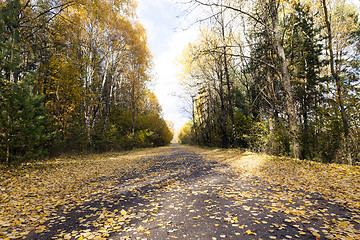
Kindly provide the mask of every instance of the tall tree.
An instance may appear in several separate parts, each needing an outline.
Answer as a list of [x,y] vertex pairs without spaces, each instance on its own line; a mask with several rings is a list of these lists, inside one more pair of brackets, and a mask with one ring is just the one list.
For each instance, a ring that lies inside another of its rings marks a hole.
[[281,81],[285,92],[285,98],[286,110],[289,120],[289,125],[292,137],[293,149],[293,156],[297,159],[300,155],[300,145],[298,135],[297,109],[290,80],[290,76],[287,64],[288,64],[288,58],[286,57],[284,48],[282,42],[280,29],[279,25],[278,10],[278,4],[276,0],[270,0],[269,4],[271,17],[274,36],[274,43],[276,47],[277,54],[279,58],[280,62]]
[[338,103],[340,109],[341,117],[343,125],[344,133],[345,140],[346,152],[348,163],[352,165],[352,158],[350,148],[350,140],[349,125],[344,104],[342,84],[339,73],[335,68],[335,60],[333,44],[333,35],[331,22],[327,4],[327,0],[322,0],[322,5],[324,13],[324,19],[327,32],[328,43],[329,57],[329,62],[331,74],[335,81],[336,87],[336,92]]
[[321,48],[320,41],[320,30],[315,27],[315,21],[310,14],[310,6],[298,3],[294,3],[293,10],[284,20],[288,25],[283,27],[286,29],[284,43],[285,41],[286,53],[289,57],[289,61],[288,65],[293,83],[295,98],[299,106],[299,119],[301,132],[299,135],[301,142],[301,158],[312,158],[318,149],[314,149],[317,136],[312,128],[316,119],[319,106],[322,104],[322,89],[320,75],[321,64],[320,61]]

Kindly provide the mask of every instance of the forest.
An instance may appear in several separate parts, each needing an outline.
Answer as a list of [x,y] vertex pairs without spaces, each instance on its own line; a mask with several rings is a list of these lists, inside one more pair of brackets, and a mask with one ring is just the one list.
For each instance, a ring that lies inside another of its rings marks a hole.
[[136,17],[136,2],[132,0],[106,1],[94,0],[41,0],[37,1],[23,0],[1,0],[0,6],[0,163],[10,163],[32,159],[37,159],[65,152],[80,151],[90,151],[127,150],[136,147],[147,147],[167,145],[171,140],[173,135],[162,115],[162,110],[155,95],[148,88],[151,81],[152,56],[148,47],[146,32]]
[[[137,0],[0,0],[0,240],[23,239],[98,240],[121,239],[305,239],[360,240],[360,35],[359,6],[352,5],[352,0],[141,0]],[[160,66],[174,67],[169,64],[161,65],[153,39],[161,43],[162,54],[173,57],[173,51],[180,54],[173,64],[177,66],[179,79],[166,77],[165,87],[171,89],[173,80],[180,82],[175,91],[179,106],[185,101],[184,111],[192,118],[167,120],[168,111],[157,89],[152,91]],[[162,20],[177,18],[190,28],[195,27],[199,35],[185,41],[189,34],[166,36],[174,25]],[[188,121],[178,134],[179,144],[171,144],[175,125]],[[141,17],[141,8],[152,19],[153,28]],[[174,17],[174,4],[180,7],[179,16]],[[153,29],[162,33],[162,38],[153,37]]]
[[240,147],[270,154],[332,163],[360,164],[360,93],[359,76],[360,36],[359,9],[350,2],[343,0],[299,0],[293,1],[261,0],[245,1],[217,0],[213,1],[201,0],[188,0],[188,12],[201,12],[196,20],[202,28],[200,37],[184,50],[179,62],[182,67],[181,81],[192,117],[179,134],[179,138],[182,143],[214,147]]

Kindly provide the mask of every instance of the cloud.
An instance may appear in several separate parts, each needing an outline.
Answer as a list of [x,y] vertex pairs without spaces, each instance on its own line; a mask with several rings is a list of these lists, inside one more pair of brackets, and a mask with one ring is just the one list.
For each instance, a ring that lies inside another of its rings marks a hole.
[[185,46],[190,42],[196,39],[197,31],[193,30],[186,30],[188,31],[174,33],[169,43],[169,48],[159,56],[155,58],[155,69],[154,69],[157,74],[158,78],[154,91],[158,98],[160,103],[163,108],[165,118],[173,121],[176,129],[178,129],[189,120],[187,114],[182,110],[183,106],[183,101],[173,94],[181,95],[181,87],[178,80],[179,71],[180,71],[179,67],[176,63],[176,59],[182,52]]
[[163,108],[164,118],[173,122],[177,130],[183,126],[190,118],[182,109],[184,105],[180,99],[173,94],[181,94],[181,87],[179,86],[178,79],[179,68],[176,63],[176,59],[182,52],[185,46],[196,39],[198,35],[198,29],[194,27],[183,31],[177,30],[179,23],[177,16],[181,14],[179,7],[172,0],[140,0],[138,3],[138,12],[139,20],[143,25],[147,32],[149,45],[154,57],[154,73],[157,78],[155,83],[152,89],[158,98],[159,102]]

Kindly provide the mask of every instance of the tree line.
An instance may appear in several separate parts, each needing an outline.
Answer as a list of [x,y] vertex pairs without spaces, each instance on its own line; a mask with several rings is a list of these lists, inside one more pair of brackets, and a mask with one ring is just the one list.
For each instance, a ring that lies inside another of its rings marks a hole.
[[202,26],[201,35],[197,41],[190,44],[184,51],[180,61],[183,67],[182,83],[187,94],[192,116],[192,120],[184,126],[179,135],[180,142],[209,146],[232,147],[242,147],[277,155],[282,155],[305,159],[312,159],[327,162],[336,162],[353,164],[360,162],[360,89],[359,80],[360,26],[358,9],[346,1],[316,0],[302,0],[294,1],[272,0],[233,1],[227,0],[190,0],[191,12],[199,10],[205,14],[198,19]]
[[172,138],[172,133],[162,117],[162,111],[155,95],[148,88],[151,78],[151,54],[148,48],[146,33],[143,27],[137,22],[135,13],[136,2],[132,0],[101,1],[97,0],[35,0],[2,0],[0,6],[0,161],[10,163],[16,161],[42,157],[67,151],[129,149],[136,147],[158,146],[168,144]]

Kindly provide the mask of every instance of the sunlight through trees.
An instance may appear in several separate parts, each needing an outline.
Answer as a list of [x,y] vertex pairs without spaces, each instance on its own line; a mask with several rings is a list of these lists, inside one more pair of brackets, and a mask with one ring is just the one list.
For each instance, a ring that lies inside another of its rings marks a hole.
[[203,30],[200,39],[188,46],[182,57],[184,90],[195,85],[195,92],[188,92],[188,97],[193,99],[193,116],[191,124],[184,127],[180,138],[181,142],[210,146],[233,147],[238,146],[277,155],[290,155],[296,158],[321,160],[327,162],[337,162],[353,164],[360,161],[358,108],[359,104],[359,14],[357,8],[344,1],[278,1],[274,0],[262,1],[236,1],[220,0],[214,1],[190,0],[190,6],[206,13],[199,22]]

